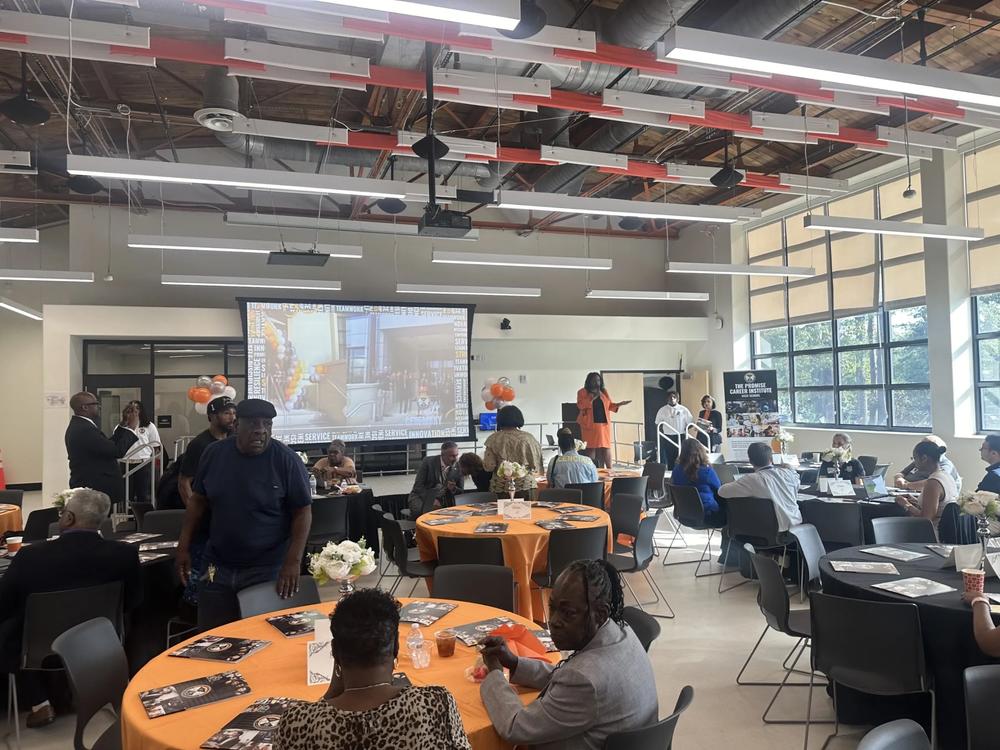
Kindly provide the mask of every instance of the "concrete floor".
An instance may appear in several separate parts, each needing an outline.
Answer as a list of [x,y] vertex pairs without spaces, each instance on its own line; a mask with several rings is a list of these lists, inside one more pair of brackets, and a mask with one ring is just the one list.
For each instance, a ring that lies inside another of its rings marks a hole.
[[[765,624],[756,603],[756,587],[750,583],[721,595],[717,594],[718,577],[694,578],[694,565],[662,567],[657,559],[650,568],[677,615],[674,620],[661,620],[662,634],[649,650],[657,680],[661,716],[669,713],[681,688],[689,683],[695,690],[694,702],[680,720],[673,745],[677,750],[718,750],[723,747],[744,750],[770,750],[802,747],[804,728],[800,726],[763,725],[759,717],[772,696],[773,687],[737,687],[735,677]],[[765,639],[748,673],[748,680],[776,681],[781,679],[780,663],[794,643],[791,639],[771,631]],[[64,750],[72,746],[75,717],[61,715],[53,725],[39,730],[22,730],[22,747],[32,750]],[[772,718],[804,718],[807,688],[786,688],[772,713]],[[413,478],[400,476],[371,479],[376,495],[408,491]],[[851,734],[830,742],[830,750],[855,748],[863,728],[841,726],[841,734]],[[831,719],[833,704],[822,689],[814,692],[814,718]],[[818,725],[810,732],[810,749],[819,748],[833,725]],[[630,576],[631,585],[642,599],[652,598],[640,575]],[[89,744],[109,722],[104,715],[94,718],[87,740]],[[685,535],[691,549],[700,551],[705,541],[704,535],[692,533]],[[41,505],[41,492],[26,496],[25,513]],[[670,561],[696,557],[697,552],[672,552]],[[423,583],[417,586],[416,595],[427,595]],[[661,522],[662,536],[666,536],[666,522]],[[330,587],[326,591],[332,599],[336,592]],[[795,596],[792,607],[799,606]],[[633,603],[626,592],[627,603]]]

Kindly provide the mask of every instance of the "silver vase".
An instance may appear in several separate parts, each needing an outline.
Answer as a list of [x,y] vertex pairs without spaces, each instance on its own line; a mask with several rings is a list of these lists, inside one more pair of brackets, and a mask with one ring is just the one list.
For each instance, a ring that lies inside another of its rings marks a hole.
[[358,576],[349,576],[342,578],[336,579],[339,584],[339,594],[338,601],[342,600],[349,595],[354,592],[355,588],[354,583]]
[[982,548],[982,555],[980,565],[980,569],[985,569],[988,541],[990,537],[989,526],[989,519],[984,515],[976,516],[977,529],[976,527],[976,533],[980,540]]

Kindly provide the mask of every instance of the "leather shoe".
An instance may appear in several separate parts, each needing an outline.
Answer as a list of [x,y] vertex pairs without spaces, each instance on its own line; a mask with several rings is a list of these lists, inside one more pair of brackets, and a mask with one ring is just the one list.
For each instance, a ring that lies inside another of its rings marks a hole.
[[30,712],[27,718],[26,724],[28,728],[38,728],[46,726],[54,722],[55,718],[55,714],[51,705],[46,705],[34,711]]

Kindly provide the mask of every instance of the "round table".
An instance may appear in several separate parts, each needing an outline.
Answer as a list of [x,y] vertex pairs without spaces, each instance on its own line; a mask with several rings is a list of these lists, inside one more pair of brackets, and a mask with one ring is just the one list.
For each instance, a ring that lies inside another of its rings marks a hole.
[[[914,603],[918,607],[928,668],[934,677],[937,702],[939,749],[966,748],[963,672],[969,666],[996,663],[980,651],[974,640],[971,610],[961,599],[963,584],[961,574],[955,571],[953,563],[946,567],[943,558],[927,549],[924,544],[893,544],[889,546],[925,553],[926,557],[909,562],[896,561],[860,552],[868,546],[843,549],[825,556],[821,562],[823,591],[832,595],[873,600]],[[838,693],[838,706],[842,720],[854,723],[880,723],[904,716],[926,722],[930,698],[885,699],[846,690]],[[937,595],[913,599],[884,590],[872,588],[873,584],[918,576],[945,584],[957,590]],[[893,562],[900,576],[834,572],[829,561]],[[987,577],[985,590],[1000,594],[1000,581]]]
[[12,531],[19,531],[23,529],[23,520],[20,506],[9,504],[0,504],[0,535]]
[[[127,750],[193,750],[256,699],[271,696],[316,701],[325,694],[327,686],[306,686],[306,645],[310,637],[285,638],[264,620],[275,612],[235,622],[207,632],[218,635],[269,640],[269,646],[234,665],[200,660],[172,658],[165,652],[151,661],[133,677],[124,694],[121,712],[123,747]],[[495,732],[480,697],[479,686],[466,680],[464,669],[474,663],[478,652],[458,641],[454,657],[438,658],[433,642],[433,631],[495,617],[505,616],[534,629],[534,624],[509,612],[466,602],[456,602],[457,608],[424,630],[431,641],[432,654],[430,668],[414,671],[405,652],[405,638],[410,627],[401,623],[399,670],[405,672],[414,686],[438,685],[446,687],[454,696],[473,750],[492,750],[509,747]],[[142,691],[229,670],[239,670],[252,688],[247,695],[152,719],[148,718],[137,695]],[[536,698],[537,691],[517,688],[522,700],[526,703]],[[335,601],[307,607],[326,613],[333,610]],[[559,653],[548,654],[553,662],[558,661]],[[284,611],[301,611],[302,606]]]
[[[641,472],[630,470],[617,470],[613,472],[606,469],[598,469],[598,477],[604,486],[603,504],[605,509],[609,509],[611,504],[611,489],[614,478],[621,477],[637,477],[641,476]],[[540,490],[548,487],[548,481],[547,476],[542,475],[537,478],[537,488]]]
[[[547,570],[547,550],[550,531],[536,525],[536,521],[558,519],[561,515],[552,510],[533,507],[531,520],[505,520],[499,515],[474,516],[459,523],[428,527],[426,520],[447,517],[442,515],[424,514],[416,520],[416,539],[421,561],[437,560],[437,538],[441,536],[500,538],[502,546],[505,565],[512,569],[517,586],[517,612],[538,622],[544,619],[540,589],[532,585],[531,574]],[[574,527],[583,528],[605,525],[608,530],[608,553],[614,551],[610,517],[606,512],[588,507],[579,514],[599,516],[597,520],[590,522],[571,522]],[[476,534],[475,530],[481,523],[502,522],[509,524],[504,534]]]

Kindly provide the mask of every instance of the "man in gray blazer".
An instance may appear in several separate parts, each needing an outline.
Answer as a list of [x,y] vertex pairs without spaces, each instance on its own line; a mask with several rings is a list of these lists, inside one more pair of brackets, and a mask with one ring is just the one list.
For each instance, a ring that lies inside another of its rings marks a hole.
[[[558,649],[575,651],[558,665],[535,659],[520,659],[508,650],[502,637],[484,638],[483,658],[490,672],[481,685],[481,697],[496,731],[504,741],[517,745],[529,745],[537,750],[601,750],[609,734],[639,729],[658,721],[658,704],[655,680],[650,660],[635,634],[622,621],[623,596],[620,575],[612,565],[600,560],[583,560],[572,563],[558,578],[550,596],[550,633]],[[526,707],[504,678],[502,668],[510,669],[510,683],[542,690],[538,698]]]
[[453,504],[454,494],[464,488],[464,478],[458,463],[459,449],[456,443],[450,441],[442,444],[439,456],[429,456],[423,460],[418,470],[408,501],[408,506],[411,512],[411,520],[415,520],[422,514],[432,510],[435,506],[442,507]]

